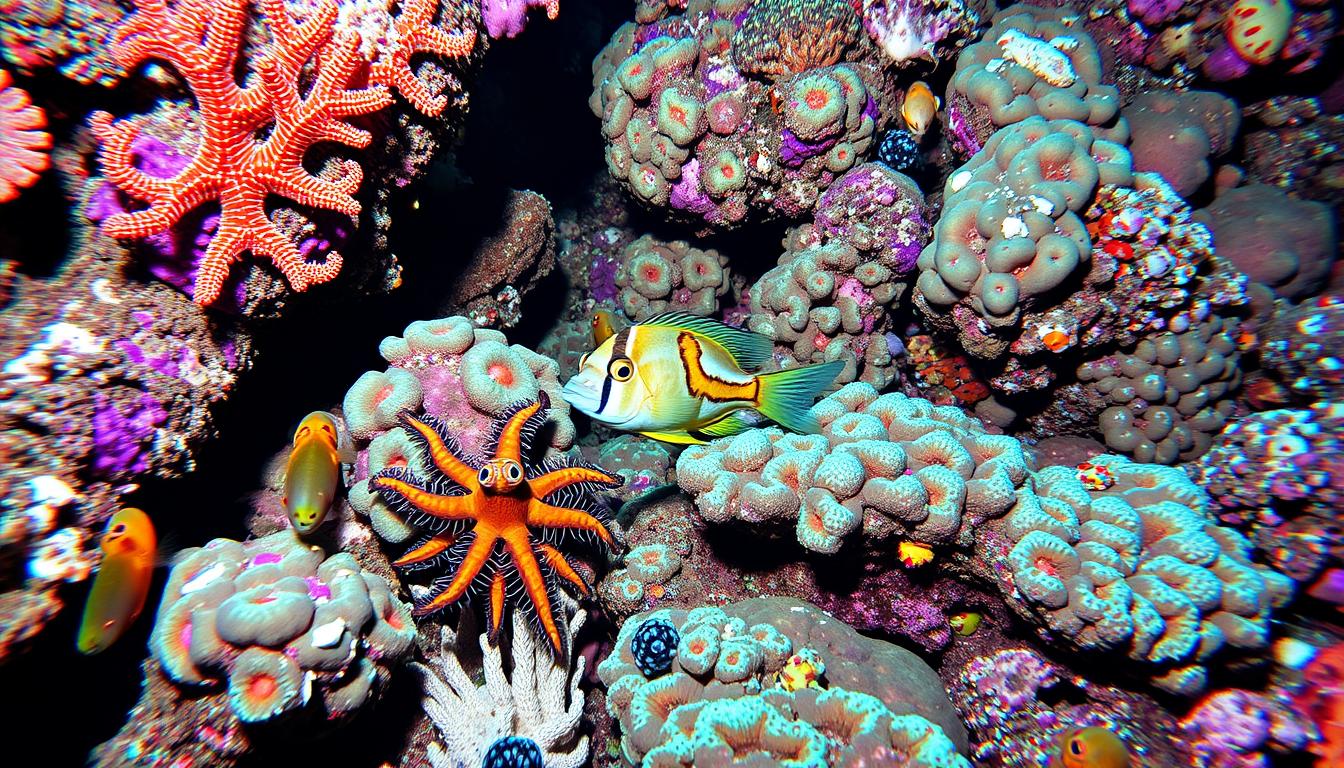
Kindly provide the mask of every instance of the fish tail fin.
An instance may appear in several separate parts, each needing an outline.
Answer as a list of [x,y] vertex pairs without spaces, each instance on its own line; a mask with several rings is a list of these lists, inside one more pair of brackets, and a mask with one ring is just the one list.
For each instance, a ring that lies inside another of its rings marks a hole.
[[809,411],[818,395],[827,389],[844,368],[844,361],[836,361],[794,368],[759,375],[760,391],[756,408],[763,415],[792,431],[807,434],[819,432],[819,425]]

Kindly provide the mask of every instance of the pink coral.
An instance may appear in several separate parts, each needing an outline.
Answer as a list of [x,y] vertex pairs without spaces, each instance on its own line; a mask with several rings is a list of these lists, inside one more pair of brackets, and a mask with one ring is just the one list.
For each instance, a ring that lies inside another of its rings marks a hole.
[[46,127],[46,117],[42,109],[32,104],[27,92],[14,86],[8,72],[0,69],[0,203],[16,199],[20,189],[31,186],[49,165],[47,151],[52,145],[50,134],[40,129]]

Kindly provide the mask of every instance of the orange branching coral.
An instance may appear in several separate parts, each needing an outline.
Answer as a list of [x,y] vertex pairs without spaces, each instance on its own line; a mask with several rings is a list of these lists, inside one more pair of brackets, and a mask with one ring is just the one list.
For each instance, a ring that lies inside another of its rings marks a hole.
[[[190,87],[201,114],[200,147],[193,161],[174,178],[156,178],[134,167],[132,145],[140,127],[134,119],[116,122],[105,112],[95,113],[90,120],[101,143],[100,161],[106,177],[131,196],[149,203],[146,209],[111,216],[104,224],[105,232],[118,238],[142,238],[168,229],[187,212],[210,200],[220,201],[220,225],[199,267],[193,297],[202,306],[217,299],[231,266],[245,251],[271,259],[296,291],[335,278],[343,261],[334,251],[321,263],[309,262],[266,215],[265,199],[273,194],[311,208],[332,210],[356,218],[362,206],[352,196],[363,179],[358,165],[348,164],[341,179],[313,177],[303,166],[303,155],[317,142],[334,142],[361,149],[371,142],[370,134],[343,121],[348,117],[373,113],[391,104],[391,96],[381,84],[349,90],[350,77],[363,66],[355,33],[335,30],[336,1],[326,0],[301,24],[294,22],[282,0],[258,0],[273,40],[268,50],[255,61],[256,76],[240,87],[234,76],[249,13],[249,0],[179,0],[170,7],[165,0],[140,0],[139,7],[112,35],[118,59],[128,70],[152,58],[170,63]],[[299,89],[300,72],[315,56],[319,59],[315,81],[304,96]]]
[[432,18],[438,4],[437,0],[403,0],[400,13],[392,23],[388,41],[370,67],[369,82],[394,87],[403,97],[424,114],[432,117],[440,115],[448,102],[444,94],[434,94],[426,83],[415,75],[410,66],[410,57],[423,51],[450,58],[459,58],[469,55],[475,46],[475,31],[466,31],[449,34],[432,24]]
[[31,186],[49,165],[48,151],[52,145],[51,135],[39,129],[46,127],[46,118],[42,109],[32,104],[27,92],[13,85],[10,73],[0,69],[0,204],[17,198],[20,189]]

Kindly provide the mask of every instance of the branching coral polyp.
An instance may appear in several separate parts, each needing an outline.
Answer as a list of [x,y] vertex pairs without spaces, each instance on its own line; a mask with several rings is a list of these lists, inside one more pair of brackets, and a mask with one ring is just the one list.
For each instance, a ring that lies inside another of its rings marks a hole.
[[[191,90],[200,114],[200,146],[191,163],[173,178],[157,178],[136,168],[132,144],[142,128],[136,119],[116,121],[106,112],[96,112],[90,120],[100,144],[100,162],[107,179],[148,207],[111,216],[103,229],[114,238],[137,239],[169,229],[187,212],[213,199],[221,206],[219,228],[201,262],[194,287],[194,301],[204,306],[218,298],[231,266],[246,252],[271,259],[296,292],[335,278],[343,264],[339,252],[330,252],[322,262],[310,262],[266,214],[266,200],[271,194],[310,208],[335,211],[356,219],[362,207],[353,196],[363,179],[362,169],[348,162],[339,178],[316,177],[303,168],[304,155],[316,144],[328,142],[359,149],[369,146],[371,135],[345,119],[377,112],[393,103],[387,86],[395,86],[414,106],[433,116],[442,111],[447,98],[433,95],[409,68],[410,54],[422,50],[449,56],[464,56],[474,46],[474,33],[447,34],[430,25],[434,4],[426,0],[406,0],[391,29],[391,38],[370,63],[359,53],[360,36],[337,26],[336,0],[322,0],[301,24],[292,18],[283,0],[257,0],[272,42],[255,60],[254,75],[239,86],[235,72],[249,21],[251,0],[180,0],[171,6],[164,0],[139,0],[138,7],[112,35],[116,58],[128,70],[152,59],[169,63]],[[307,67],[313,71],[313,83],[303,94],[298,85]],[[349,83],[365,71],[369,85],[351,88]]]

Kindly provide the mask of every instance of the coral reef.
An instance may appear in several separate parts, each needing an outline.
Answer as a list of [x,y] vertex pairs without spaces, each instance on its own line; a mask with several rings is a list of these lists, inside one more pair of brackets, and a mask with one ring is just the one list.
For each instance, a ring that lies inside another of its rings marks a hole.
[[1202,699],[1180,723],[1199,764],[1215,768],[1233,768],[1262,765],[1274,754],[1285,755],[1301,752],[1316,739],[1315,729],[1304,717],[1290,706],[1267,695],[1241,689],[1227,689],[1211,693]]
[[462,269],[444,305],[446,312],[467,316],[478,327],[513,327],[521,318],[522,301],[555,267],[554,225],[549,200],[536,192],[510,190],[498,230],[484,238]]
[[978,30],[981,20],[974,3],[967,3],[962,0],[934,0],[930,3],[916,0],[864,0],[859,6],[864,29],[881,50],[886,60],[899,66],[907,66],[919,60],[936,63],[948,59],[956,49],[965,45]]
[[164,593],[151,639],[144,695],[120,733],[99,749],[99,764],[146,764],[177,759],[203,759],[210,764],[226,764],[266,741],[255,726],[285,718],[303,717],[336,723],[352,716],[384,687],[401,658],[411,649],[416,633],[409,606],[396,599],[384,578],[363,570],[348,553],[325,557],[320,549],[302,544],[287,530],[273,535],[243,543],[222,539],[178,553]]
[[1219,520],[1245,530],[1266,563],[1299,582],[1308,583],[1326,567],[1344,565],[1344,528],[1337,520],[1337,511],[1344,502],[1344,405],[1323,402],[1308,410],[1274,410],[1249,415],[1228,425],[1217,438],[1212,449],[1187,469],[1193,478],[1215,498]]
[[956,70],[949,83],[946,98],[948,131],[964,157],[978,153],[996,130],[1038,115],[1048,120],[1070,120],[1086,123],[1097,138],[1123,144],[1130,138],[1127,123],[1120,113],[1120,96],[1114,87],[1102,84],[1101,56],[1092,37],[1078,24],[1079,13],[1069,8],[1043,8],[1021,4],[998,11],[982,39],[964,49],[957,58]]
[[976,523],[1005,513],[1014,505],[1029,476],[1026,458],[1016,439],[986,433],[982,425],[959,410],[892,393],[879,396],[874,386],[853,382],[817,404],[812,411],[823,429],[819,435],[785,434],[777,428],[756,429],[685,450],[677,462],[677,482],[695,496],[698,513],[707,522],[723,523],[735,520],[768,531],[790,524],[800,545],[815,552],[834,553],[852,536],[878,541],[894,535],[923,544],[949,544],[969,541]]
[[896,90],[879,63],[880,55],[859,28],[859,17],[841,1],[818,5],[785,0],[725,0],[717,3],[701,0],[680,15],[663,18],[664,5],[652,17],[622,26],[594,61],[592,112],[601,118],[608,170],[643,202],[686,218],[707,229],[730,228],[752,218],[801,215],[811,209],[830,182],[863,158],[892,112]]
[[49,67],[57,67],[62,75],[81,83],[110,85],[125,72],[111,57],[105,43],[114,27],[124,16],[124,10],[113,0],[84,0],[80,2],[57,1],[44,3],[8,2],[1,7],[4,13],[0,20],[0,53],[7,62],[24,74],[32,74]]
[[[438,652],[428,664],[413,664],[423,679],[426,694],[424,707],[438,737],[426,747],[428,763],[436,768],[456,768],[467,765],[493,765],[487,757],[493,746],[506,737],[531,743],[538,754],[538,765],[573,768],[586,764],[589,754],[589,737],[581,734],[583,701],[579,686],[585,671],[585,656],[557,661],[546,644],[537,642],[522,615],[514,613],[509,647],[492,643],[484,633],[476,637],[480,652],[479,669],[483,682],[478,682],[463,664],[463,657],[471,658],[463,644],[474,637],[448,627],[442,627]],[[573,648],[573,640],[585,622],[586,614],[580,610],[561,622]]]
[[1210,161],[1227,153],[1236,137],[1241,119],[1236,103],[1219,94],[1207,91],[1165,92],[1141,93],[1124,107],[1122,114],[1129,124],[1132,136],[1130,147],[1136,171],[1159,173],[1180,197],[1189,197],[1200,189],[1212,174]]
[[972,657],[957,667],[951,690],[952,699],[970,730],[974,764],[998,768],[1020,765],[1050,765],[1066,735],[1081,727],[1104,727],[1118,736],[1145,765],[1178,765],[1186,762],[1180,751],[1178,723],[1154,703],[1136,695],[1074,674],[1027,648],[1008,648]]
[[1337,84],[1332,88],[1337,93],[1331,100],[1328,93],[1316,98],[1279,96],[1245,106],[1244,159],[1247,178],[1254,183],[1276,186],[1300,198],[1328,202],[1337,197],[1344,184],[1344,116],[1341,112],[1340,94],[1344,87]]
[[1319,401],[1338,401],[1344,398],[1344,298],[1336,294],[1327,294],[1303,302],[1299,306],[1281,308],[1259,334],[1259,362],[1269,387],[1262,395],[1262,404],[1252,401],[1252,405],[1309,405]]
[[[803,602],[782,598],[756,598],[720,608],[703,607],[692,610],[661,610],[626,619],[611,654],[597,668],[607,692],[607,712],[620,723],[620,752],[631,764],[702,765],[731,764],[724,748],[779,758],[784,752],[811,755],[810,761],[839,765],[861,760],[894,761],[904,765],[967,765],[956,753],[965,736],[934,672],[909,651],[862,636]],[[650,677],[639,670],[630,645],[638,629],[648,621],[665,621],[676,627],[680,641],[669,671]],[[774,687],[773,678],[793,653],[813,653],[825,669],[825,690],[809,688],[793,691]],[[745,718],[754,726],[737,736],[714,726],[724,718]]]
[[737,302],[737,290],[728,267],[728,258],[714,250],[702,250],[685,241],[661,241],[650,235],[645,235],[626,246],[619,259],[615,275],[616,303],[627,319],[637,323],[667,311],[682,311],[701,316],[715,315],[719,310],[721,302],[730,305]]
[[880,163],[866,163],[847,172],[822,195],[813,221],[790,231],[783,240],[787,252],[750,288],[747,327],[775,341],[777,359],[786,366],[843,359],[845,367],[837,379],[841,384],[860,379],[883,389],[897,374],[890,311],[905,291],[905,281],[928,234],[921,194],[912,180]]
[[1337,234],[1334,216],[1328,207],[1320,203],[1290,198],[1277,188],[1263,185],[1252,185],[1223,191],[1208,207],[1196,212],[1196,218],[1210,228],[1219,254],[1248,276],[1252,282],[1268,286],[1280,297],[1296,300],[1315,294],[1324,287],[1337,253]]

